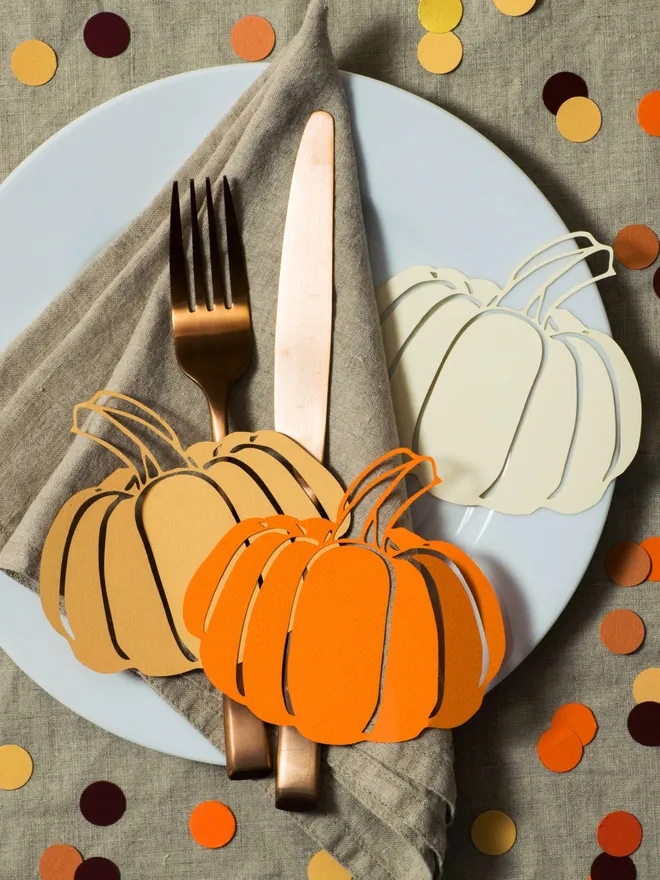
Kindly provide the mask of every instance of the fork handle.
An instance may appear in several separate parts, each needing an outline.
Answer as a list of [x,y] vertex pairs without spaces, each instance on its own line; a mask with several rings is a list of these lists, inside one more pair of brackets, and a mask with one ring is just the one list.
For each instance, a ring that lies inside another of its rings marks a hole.
[[[272,755],[265,724],[252,713],[247,707],[237,703],[225,695],[223,699],[227,768],[227,775],[232,780],[264,778],[272,773]],[[213,441],[219,442],[228,434],[227,404],[229,388],[220,382],[216,388],[205,389],[210,411]]]

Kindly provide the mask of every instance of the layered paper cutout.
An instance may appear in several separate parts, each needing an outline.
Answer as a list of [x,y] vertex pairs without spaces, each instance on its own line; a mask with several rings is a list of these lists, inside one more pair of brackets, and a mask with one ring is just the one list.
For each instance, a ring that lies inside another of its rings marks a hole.
[[[116,455],[124,464],[99,484],[77,493],[65,503],[52,524],[43,549],[40,574],[42,606],[52,626],[68,640],[78,660],[95,671],[109,673],[133,667],[148,675],[170,676],[198,668],[199,640],[186,629],[183,619],[183,599],[189,580],[223,535],[244,518],[286,515],[298,518],[333,517],[344,492],[339,482],[311,455],[292,439],[273,431],[235,432],[220,442],[200,442],[184,450],[172,427],[152,410],[129,397],[110,391],[101,391],[74,408],[73,433],[90,438]],[[82,416],[97,415],[96,431],[81,424]],[[98,428],[101,422],[112,429],[112,442]]]
[[[184,601],[184,620],[189,631],[200,640],[200,659],[214,686],[268,723],[294,726],[306,737],[319,743],[346,744],[362,741],[398,742],[416,737],[425,727],[454,727],[466,721],[480,707],[485,687],[499,669],[506,649],[503,622],[496,595],[478,566],[457,548],[444,542],[429,542],[395,523],[419,496],[439,483],[432,461],[401,448],[377,460],[351,484],[341,502],[336,517],[305,519],[283,515],[245,520],[226,534],[193,577]],[[431,481],[401,505],[383,526],[382,506],[406,477],[422,463],[431,470]],[[347,521],[363,505],[368,510],[358,537],[341,537]]]
[[[491,281],[470,279],[457,270],[415,266],[397,275],[377,291],[393,397],[401,443],[434,459],[443,480],[431,489],[440,498],[463,505],[476,505],[511,514],[527,514],[544,507],[563,513],[578,513],[599,502],[611,481],[625,470],[638,450],[641,427],[641,400],[638,385],[626,356],[610,336],[586,326],[562,305],[572,296],[595,281],[614,275],[612,251],[585,232],[561,237],[531,255],[513,271],[503,290]],[[607,256],[607,269],[593,279],[573,284],[569,270],[596,254]],[[523,293],[528,299],[521,307],[509,304]],[[586,246],[576,249],[577,239],[587,239]]]

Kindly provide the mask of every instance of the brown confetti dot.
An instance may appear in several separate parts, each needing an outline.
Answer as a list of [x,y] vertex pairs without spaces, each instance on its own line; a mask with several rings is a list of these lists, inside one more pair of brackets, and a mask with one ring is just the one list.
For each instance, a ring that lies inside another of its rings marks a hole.
[[634,612],[628,609],[617,609],[607,614],[601,621],[599,631],[601,642],[610,652],[620,655],[630,654],[639,649],[645,638],[645,626],[643,620]]
[[121,880],[120,871],[116,864],[108,859],[101,857],[93,857],[83,861],[77,869],[73,880]]
[[591,867],[590,875],[592,880],[636,880],[637,874],[635,866],[632,860],[628,857],[622,858],[618,858],[602,852],[594,861]]
[[[651,570],[647,580],[654,582],[660,582],[660,537],[654,537],[647,538],[639,544],[647,551],[651,559]],[[656,288],[656,292],[660,297],[660,268],[655,272],[654,281],[654,285]]]
[[111,12],[99,12],[91,17],[84,26],[83,37],[85,43],[90,52],[99,57],[106,58],[116,57],[124,52],[130,43],[130,29],[127,23],[121,16]]
[[231,31],[230,42],[233,50],[242,60],[252,62],[261,61],[271,53],[275,44],[275,32],[270,22],[260,16],[248,15],[237,21]]
[[544,104],[549,111],[555,115],[565,101],[573,97],[588,97],[588,87],[583,78],[573,72],[563,71],[555,74],[549,78],[545,84],[542,95]]
[[100,826],[106,826],[116,823],[124,814],[126,807],[125,797],[121,789],[113,783],[106,781],[98,781],[89,785],[83,792],[80,799],[80,809],[84,817],[92,824]]
[[602,819],[598,826],[597,835],[598,844],[605,853],[616,857],[623,857],[632,855],[641,845],[643,833],[641,824],[635,816],[625,811],[617,811],[609,814]]
[[538,756],[545,767],[551,771],[561,773],[570,771],[578,765],[583,755],[583,747],[579,737],[573,730],[567,727],[556,725],[547,730],[540,738],[537,747]]
[[489,810],[480,814],[474,821],[471,828],[471,838],[474,845],[479,851],[487,855],[495,856],[504,854],[512,848],[516,840],[517,832],[516,825],[508,814],[499,810]]
[[78,850],[67,844],[54,844],[46,849],[42,855],[39,864],[39,875],[42,880],[74,880],[76,870],[83,860]]
[[596,735],[598,727],[594,714],[587,706],[579,703],[568,703],[558,708],[552,717],[551,726],[567,727],[575,732],[579,738],[583,746],[585,746],[592,742]]
[[629,542],[620,542],[612,547],[607,553],[605,561],[605,568],[608,575],[613,582],[623,587],[637,586],[647,578],[651,570],[651,559],[647,551],[637,543]]
[[637,704],[630,712],[628,718],[628,729],[632,738],[641,745],[652,747],[660,746],[660,703],[648,701]]
[[660,251],[660,243],[655,232],[647,226],[642,224],[632,224],[625,227],[618,232],[613,245],[615,257],[626,268],[638,270],[648,268],[657,258]]

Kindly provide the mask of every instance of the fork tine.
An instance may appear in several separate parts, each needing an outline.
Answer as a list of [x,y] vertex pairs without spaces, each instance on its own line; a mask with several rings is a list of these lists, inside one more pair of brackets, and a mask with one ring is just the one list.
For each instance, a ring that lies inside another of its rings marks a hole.
[[219,240],[214,208],[210,178],[206,177],[206,184],[207,213],[208,221],[212,290],[212,300],[215,305],[229,307],[226,295],[223,275]]
[[195,298],[196,308],[208,308],[208,303],[206,293],[206,287],[203,250],[199,226],[197,211],[197,204],[194,180],[190,180],[190,205],[192,234],[193,268]]
[[231,296],[231,304],[244,307],[249,305],[248,294],[249,290],[243,254],[243,250],[231,192],[227,178],[223,175],[223,187],[227,250]]
[[175,180],[172,190],[170,225],[170,285],[171,303],[173,309],[190,308],[187,268],[183,237],[180,208],[178,184]]

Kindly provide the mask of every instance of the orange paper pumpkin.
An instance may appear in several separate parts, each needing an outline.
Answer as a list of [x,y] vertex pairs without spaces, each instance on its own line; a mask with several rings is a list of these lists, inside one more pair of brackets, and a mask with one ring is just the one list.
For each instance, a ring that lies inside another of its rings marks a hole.
[[[450,728],[465,722],[480,707],[485,687],[499,669],[504,655],[504,628],[497,598],[479,567],[456,547],[442,542],[428,542],[395,523],[407,507],[438,481],[432,461],[401,448],[378,460],[351,485],[341,501],[335,521],[278,516],[245,521],[229,531],[193,577],[184,601],[184,619],[189,630],[201,640],[200,659],[213,685],[269,723],[295,726],[308,739],[329,744],[347,744],[363,740],[393,742],[414,738],[427,726]],[[423,462],[432,466],[434,480],[404,503],[381,532],[378,512],[406,475]],[[358,538],[341,538],[347,520],[357,506],[375,499]]]
[[[60,510],[47,536],[41,559],[40,585],[43,608],[52,626],[68,640],[77,658],[88,667],[105,674],[133,667],[146,674],[162,676],[178,674],[198,667],[199,640],[187,630],[183,620],[183,597],[191,577],[222,536],[246,516],[269,516],[285,511],[297,517],[335,511],[344,491],[331,474],[298,444],[278,432],[233,433],[219,443],[203,442],[184,450],[172,428],[152,410],[123,395],[106,391],[75,407],[73,432],[95,440],[118,456],[125,464],[99,485],[76,493]],[[132,457],[113,444],[79,427],[79,415],[94,412],[121,434],[139,454]],[[118,409],[98,402],[105,396],[129,405],[132,410]]]

